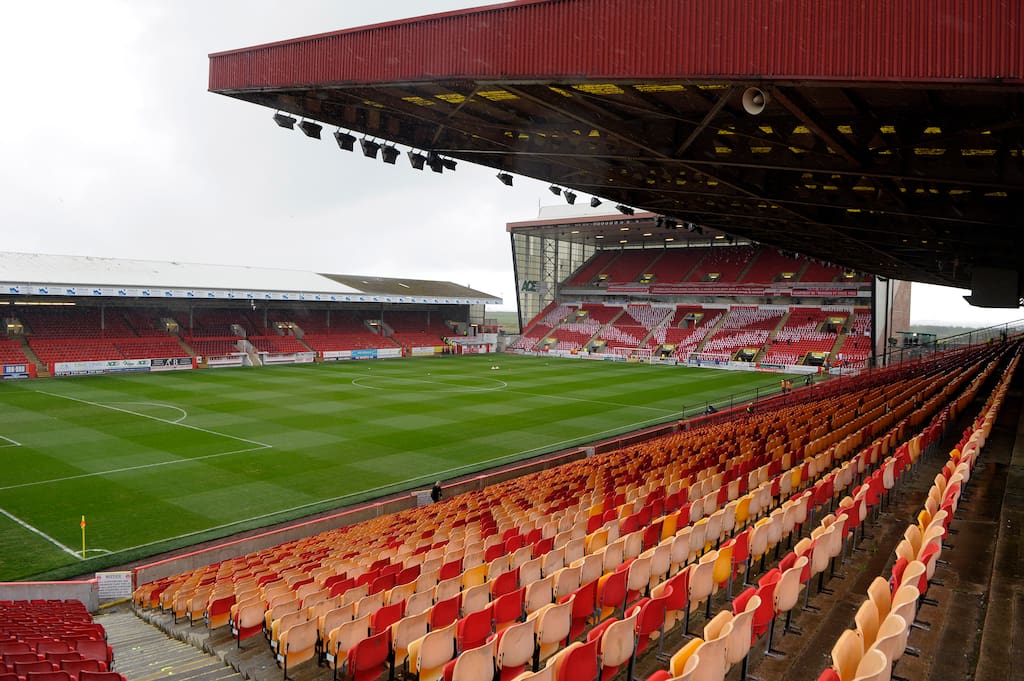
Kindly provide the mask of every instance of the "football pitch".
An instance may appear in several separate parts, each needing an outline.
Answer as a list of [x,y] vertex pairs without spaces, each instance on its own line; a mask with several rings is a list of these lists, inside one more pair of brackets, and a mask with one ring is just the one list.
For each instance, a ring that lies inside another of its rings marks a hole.
[[[703,369],[491,355],[120,375],[0,383],[0,579],[57,578],[86,573],[171,549],[302,516],[676,419],[685,405],[691,415],[709,400],[750,399],[754,389],[775,391],[780,375]],[[85,560],[80,521],[85,516]]]

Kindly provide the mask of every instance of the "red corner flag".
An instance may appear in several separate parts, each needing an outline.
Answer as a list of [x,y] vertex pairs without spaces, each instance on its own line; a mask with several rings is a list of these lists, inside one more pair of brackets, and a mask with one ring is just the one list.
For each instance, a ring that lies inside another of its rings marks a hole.
[[83,515],[80,523],[80,527],[84,529],[86,527],[86,523],[85,516]]

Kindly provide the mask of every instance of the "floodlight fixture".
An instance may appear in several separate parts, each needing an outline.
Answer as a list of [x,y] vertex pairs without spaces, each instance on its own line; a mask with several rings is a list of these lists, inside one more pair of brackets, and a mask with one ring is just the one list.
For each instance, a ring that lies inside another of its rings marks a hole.
[[273,119],[278,126],[289,129],[293,129],[297,120],[296,118],[280,112],[276,112],[273,117]]
[[443,173],[444,167],[443,159],[435,152],[432,151],[428,153],[426,163],[434,173]]
[[563,196],[569,205],[574,205],[577,195],[573,192],[569,190],[565,190],[563,193]]
[[448,158],[442,158],[443,167],[447,170],[452,171],[456,170],[457,163],[454,159]]
[[499,172],[496,177],[506,186],[513,186],[513,177],[511,174],[504,172]]
[[634,215],[634,209],[630,207],[623,204],[619,204],[615,206],[619,212],[625,215]]
[[602,203],[597,197],[592,197],[590,201],[590,205],[592,208],[596,208],[600,206]]
[[419,170],[423,170],[427,157],[420,153],[410,150],[407,154],[410,163],[413,169]]
[[316,139],[321,139],[321,135],[322,125],[308,120],[304,120],[299,123],[300,130],[308,137]]
[[360,143],[364,156],[368,158],[376,158],[378,152],[381,146],[381,144],[372,140],[361,138]]
[[334,137],[340,149],[346,151],[353,151],[356,140],[356,137],[349,133],[344,133],[339,129],[334,133]]
[[394,165],[401,152],[394,146],[390,145],[386,145],[381,148],[381,155],[383,163]]
[[549,191],[556,196],[562,195],[561,194],[562,190],[559,186],[555,185],[552,185],[548,187]]

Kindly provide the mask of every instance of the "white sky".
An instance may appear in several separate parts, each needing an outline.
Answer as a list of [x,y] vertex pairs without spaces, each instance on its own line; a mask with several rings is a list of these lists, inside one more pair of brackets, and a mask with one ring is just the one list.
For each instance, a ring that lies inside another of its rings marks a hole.
[[[5,102],[0,111],[0,250],[290,268],[335,273],[404,276],[454,281],[504,298],[504,309],[515,309],[515,294],[507,222],[536,218],[539,204],[553,201],[546,184],[518,177],[511,189],[495,180],[496,171],[460,162],[456,173],[416,172],[401,158],[395,167],[338,150],[329,134],[320,142],[274,126],[269,109],[207,92],[209,53],[305,35],[492,3],[481,0],[276,1],[264,0],[91,0],[9,2],[0,25],[0,59],[3,63]],[[956,291],[915,287],[912,320],[972,324],[1019,319],[1024,313],[970,309]]]

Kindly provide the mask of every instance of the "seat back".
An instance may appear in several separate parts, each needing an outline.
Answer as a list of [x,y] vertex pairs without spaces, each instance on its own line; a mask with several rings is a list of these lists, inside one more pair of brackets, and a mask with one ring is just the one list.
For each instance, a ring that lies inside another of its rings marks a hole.
[[553,602],[553,576],[550,575],[525,585],[525,608],[528,613],[536,612],[541,608]]
[[733,618],[733,614],[728,610],[721,610],[704,626],[703,633],[703,637],[705,641],[716,639],[724,635],[726,626]]
[[879,628],[878,633],[872,647],[881,651],[889,661],[893,663],[901,657],[904,651],[908,625],[901,616],[891,613],[883,621]]
[[573,601],[571,597],[562,603],[547,606],[540,611],[535,621],[537,646],[539,646],[541,659],[545,659],[555,652],[567,638],[571,630]]
[[713,550],[703,555],[690,574],[689,585],[689,599],[691,603],[699,603],[711,595],[715,586],[713,571],[718,555],[717,551]]
[[444,666],[456,656],[456,625],[453,623],[445,627],[431,631],[422,638],[416,658],[416,671],[419,681],[438,681],[443,673]]
[[429,612],[424,611],[416,614],[406,616],[391,626],[392,633],[391,640],[393,657],[396,667],[403,666],[408,656],[408,649],[411,642],[424,636],[428,633]]
[[876,577],[869,586],[867,591],[869,599],[873,602],[880,617],[884,619],[889,614],[891,607],[891,592],[888,584],[884,578],[880,577]]
[[563,598],[578,589],[581,585],[582,565],[564,567],[554,573],[553,594],[556,600]]
[[329,660],[333,662],[335,668],[341,667],[351,649],[360,641],[369,636],[370,615],[365,616],[343,623],[328,633],[326,652]]
[[888,681],[890,672],[890,665],[889,661],[882,652],[876,649],[868,650],[858,664],[852,681]]
[[879,618],[879,614],[872,600],[868,599],[862,602],[855,615],[856,631],[862,643],[863,652],[867,651],[875,641],[878,631],[880,623]]
[[463,651],[479,647],[484,644],[493,632],[493,624],[491,608],[487,607],[467,615],[457,622],[457,650]]
[[841,681],[852,681],[859,663],[863,655],[863,649],[860,640],[855,631],[847,629],[840,636],[834,645],[831,652],[832,664]]
[[669,671],[672,677],[680,677],[684,672],[688,662],[692,659],[696,651],[704,641],[701,637],[694,637],[675,653],[671,656],[669,664]]
[[[387,666],[391,648],[390,637],[390,629],[385,629],[379,633],[361,640],[349,651],[347,668],[349,678],[353,681],[371,681],[381,675]],[[433,677],[435,681],[439,677]]]
[[290,627],[280,635],[279,644],[279,656],[283,656],[286,668],[310,659],[315,655],[317,641],[317,621],[309,620]]
[[495,675],[495,642],[491,640],[477,647],[463,651],[456,659],[452,671],[452,681],[490,681]]
[[492,601],[492,612],[496,631],[500,631],[514,623],[522,620],[525,614],[525,601],[526,587],[521,587],[513,591],[505,594]]
[[735,615],[725,628],[723,634],[728,637],[726,648],[726,660],[729,665],[736,664],[747,656],[752,643],[752,626],[754,614],[761,605],[760,597],[754,595],[748,602],[744,610]]
[[723,681],[727,668],[727,664],[725,656],[728,639],[725,635],[715,639],[703,641],[695,650],[694,655],[698,660],[692,675],[693,680],[708,681]]
[[600,638],[599,651],[603,678],[610,678],[620,666],[629,661],[636,649],[636,636],[635,632],[638,613],[634,613],[631,617],[615,621],[606,627]]
[[505,681],[520,672],[533,657],[535,645],[534,622],[523,622],[511,626],[502,632],[497,642],[496,655],[497,666],[501,673],[501,679]]

